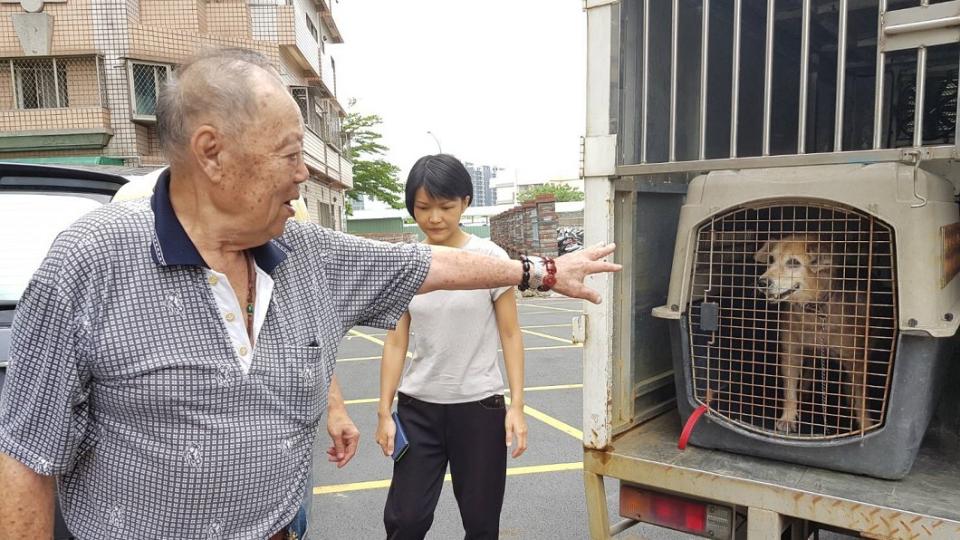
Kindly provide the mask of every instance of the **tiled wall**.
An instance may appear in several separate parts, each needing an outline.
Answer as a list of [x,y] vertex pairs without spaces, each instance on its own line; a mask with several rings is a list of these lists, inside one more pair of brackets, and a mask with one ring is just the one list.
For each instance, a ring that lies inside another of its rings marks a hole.
[[[111,116],[109,111],[98,106],[93,107],[36,109],[5,111],[0,116],[0,132],[35,131],[49,130],[67,126],[71,129],[98,129],[109,128],[111,124]],[[1,159],[8,154],[0,154]]]
[[[247,0],[70,0],[66,3],[46,4],[42,10],[54,18],[54,31],[51,55],[99,54],[100,82],[96,77],[98,63],[92,59],[67,65],[66,75],[69,92],[69,108],[16,111],[8,64],[0,63],[0,87],[0,131],[108,127],[114,134],[103,151],[80,150],[0,154],[0,158],[9,157],[104,155],[118,157],[136,157],[129,162],[146,165],[163,163],[154,125],[132,122],[130,90],[127,65],[130,59],[174,65],[203,48],[225,46],[252,48],[264,54],[277,65],[287,85],[303,86],[316,83],[318,73],[308,80],[307,74],[321,69],[320,42],[304,39],[307,13],[320,33],[324,32],[323,23],[312,0],[301,0],[264,7],[249,6]],[[332,180],[352,183],[352,171],[337,149],[318,140],[314,146],[314,176],[304,187],[310,213],[319,221],[319,204],[330,204],[336,228],[343,228],[344,191]],[[10,16],[24,11],[16,4],[0,4],[0,57],[20,57],[23,53]]]
[[[71,0],[65,3],[46,4],[43,11],[53,18],[52,54],[81,53],[91,53],[95,51],[93,22],[96,12],[95,5],[109,2],[111,0]],[[11,15],[25,13],[19,3],[2,3],[0,7],[0,56],[19,56],[23,54]]]

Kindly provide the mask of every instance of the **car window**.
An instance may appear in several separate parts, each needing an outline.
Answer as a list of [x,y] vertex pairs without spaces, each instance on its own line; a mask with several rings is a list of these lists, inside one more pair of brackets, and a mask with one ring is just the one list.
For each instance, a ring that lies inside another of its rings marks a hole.
[[0,305],[18,302],[30,278],[41,262],[57,234],[83,215],[108,201],[108,196],[57,192],[39,192],[33,193],[0,191],[0,266]]

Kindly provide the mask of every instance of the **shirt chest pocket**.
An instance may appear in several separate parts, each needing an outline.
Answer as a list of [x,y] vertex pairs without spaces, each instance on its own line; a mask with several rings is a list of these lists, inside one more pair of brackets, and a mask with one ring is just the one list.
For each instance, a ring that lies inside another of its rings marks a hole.
[[326,407],[327,394],[333,369],[332,362],[328,362],[327,351],[321,346],[274,346],[258,350],[258,359],[267,371],[262,374],[274,391],[279,406],[284,415],[300,421],[312,422],[319,418]]

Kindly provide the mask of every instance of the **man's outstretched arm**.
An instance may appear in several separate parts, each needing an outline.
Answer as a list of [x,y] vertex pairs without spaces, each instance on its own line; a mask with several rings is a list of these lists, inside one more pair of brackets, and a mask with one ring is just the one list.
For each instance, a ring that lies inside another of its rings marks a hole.
[[[516,260],[499,259],[457,249],[432,246],[433,251],[431,265],[426,279],[418,292],[423,293],[439,290],[453,290],[493,288],[520,284],[523,272],[521,263]],[[555,260],[557,269],[556,276],[557,282],[552,290],[570,297],[586,299],[594,303],[600,303],[601,299],[597,292],[585,286],[583,282],[587,275],[598,273],[619,271],[622,266],[602,260],[615,250],[614,243],[603,246],[597,246],[560,257]]]
[[55,477],[41,475],[6,454],[0,453],[0,486],[3,486],[4,495],[0,499],[0,538],[49,538],[53,537],[54,517]]

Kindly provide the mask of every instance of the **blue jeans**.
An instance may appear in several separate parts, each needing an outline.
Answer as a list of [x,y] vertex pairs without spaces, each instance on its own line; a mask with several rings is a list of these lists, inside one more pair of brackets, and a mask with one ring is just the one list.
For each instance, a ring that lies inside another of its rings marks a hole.
[[306,538],[307,528],[308,523],[307,516],[307,512],[305,507],[308,503],[305,502],[303,507],[302,505],[292,522],[286,528],[288,539],[302,540]]

